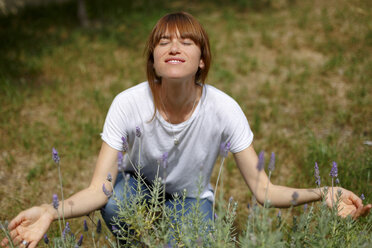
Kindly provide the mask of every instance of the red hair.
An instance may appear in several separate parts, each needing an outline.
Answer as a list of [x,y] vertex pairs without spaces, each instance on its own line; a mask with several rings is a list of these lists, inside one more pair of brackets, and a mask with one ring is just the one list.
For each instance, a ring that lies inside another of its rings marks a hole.
[[171,13],[164,16],[156,23],[148,39],[145,51],[147,63],[147,79],[153,95],[155,109],[153,119],[156,113],[156,112],[161,106],[160,95],[161,79],[156,74],[154,67],[154,58],[153,53],[160,40],[166,33],[173,34],[179,33],[182,38],[189,38],[194,41],[196,45],[198,45],[201,51],[201,58],[204,63],[203,69],[199,68],[195,76],[195,81],[204,84],[210,67],[211,59],[211,55],[208,35],[207,34],[201,24],[191,15],[185,12],[177,12],[175,13]]

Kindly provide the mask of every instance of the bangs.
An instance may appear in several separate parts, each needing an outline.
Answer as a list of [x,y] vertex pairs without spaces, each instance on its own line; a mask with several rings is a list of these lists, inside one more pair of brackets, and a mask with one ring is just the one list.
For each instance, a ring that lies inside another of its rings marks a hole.
[[184,13],[174,13],[176,14],[169,15],[164,17],[159,21],[154,29],[154,33],[152,37],[151,46],[153,48],[159,43],[160,39],[167,35],[171,38],[177,35],[178,31],[181,38],[188,38],[192,40],[200,47],[203,43],[204,37],[202,29],[199,23],[194,21],[195,20]]

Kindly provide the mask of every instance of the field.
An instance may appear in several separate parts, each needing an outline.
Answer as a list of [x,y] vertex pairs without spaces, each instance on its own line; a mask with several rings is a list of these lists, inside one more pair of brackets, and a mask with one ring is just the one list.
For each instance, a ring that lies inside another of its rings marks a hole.
[[[88,3],[88,14],[92,25],[88,28],[81,27],[76,15],[76,2],[36,7],[26,7],[17,14],[0,17],[0,221],[9,220],[23,209],[52,200],[52,194],[59,192],[57,169],[51,158],[51,147],[56,147],[60,153],[65,197],[89,185],[101,143],[100,134],[107,111],[115,95],[133,85],[146,80],[143,51],[147,36],[157,20],[166,13],[181,10],[190,12],[204,25],[210,37],[213,59],[207,82],[228,93],[240,104],[248,119],[255,136],[254,145],[257,152],[265,150],[267,155],[275,151],[278,164],[272,178],[273,183],[296,187],[315,187],[313,164],[318,161],[324,186],[329,184],[328,176],[333,161],[338,162],[340,184],[358,195],[365,194],[367,203],[372,201],[372,147],[365,142],[372,139],[372,2],[366,0],[294,1],[232,1],[212,0],[194,1],[103,1],[95,0]],[[251,195],[230,155],[222,178],[226,200],[232,195],[239,204],[236,225],[239,231],[248,213],[247,205],[250,201]],[[70,221],[76,230],[82,229],[83,218]],[[56,224],[50,232],[59,231]],[[212,181],[218,177],[216,169]]]

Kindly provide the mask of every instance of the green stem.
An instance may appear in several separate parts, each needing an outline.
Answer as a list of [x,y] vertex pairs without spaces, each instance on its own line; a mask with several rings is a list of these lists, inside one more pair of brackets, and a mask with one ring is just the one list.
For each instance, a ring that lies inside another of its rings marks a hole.
[[212,216],[212,220],[214,224],[214,222],[215,216],[214,218],[215,210],[216,195],[217,193],[218,185],[221,173],[222,173],[223,165],[225,158],[223,157],[220,164],[220,167],[217,179],[214,193],[213,205]]
[[61,220],[60,215],[58,209],[55,210],[57,210],[58,220],[59,226],[61,237],[62,242],[64,247],[65,247],[65,242],[64,241],[62,228],[61,224]]
[[95,237],[94,232],[92,232],[92,239],[94,247],[95,248],[96,248],[95,240],[94,235]]
[[332,176],[332,197],[331,195],[332,201],[332,210],[334,207],[334,191],[333,190],[334,180]]
[[269,181],[268,179],[267,186],[265,192],[264,204],[264,208],[268,207],[267,206],[267,196],[269,185],[270,180],[271,176],[271,172],[269,169],[269,177],[268,175]]
[[[5,234],[5,235],[7,238],[11,247],[14,248],[14,245],[12,240],[8,232],[5,227],[0,228],[2,229]],[[1,226],[1,222],[0,224]]]
[[64,210],[64,201],[63,188],[62,177],[60,168],[60,164],[58,162],[58,171],[60,183],[61,194],[62,200],[62,213],[63,225],[65,226]]

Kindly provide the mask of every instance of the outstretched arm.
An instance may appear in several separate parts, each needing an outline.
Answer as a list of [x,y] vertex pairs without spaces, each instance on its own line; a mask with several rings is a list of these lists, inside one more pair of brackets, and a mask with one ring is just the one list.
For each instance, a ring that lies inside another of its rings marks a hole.
[[[321,200],[323,190],[322,188],[310,189],[305,189],[293,188],[272,184],[264,170],[257,170],[258,158],[252,144],[251,146],[240,152],[234,154],[235,161],[246,183],[260,204],[264,204],[265,200],[269,201],[271,206],[284,208],[289,207],[293,204],[298,205],[315,201]],[[339,215],[345,217],[349,214],[355,218],[368,213],[371,207],[371,204],[363,206],[361,199],[353,193],[347,190],[340,188],[335,188],[334,193],[338,190],[342,190],[341,202],[342,208],[339,207]],[[332,194],[330,190],[327,195],[327,203],[329,207],[332,207]],[[296,191],[298,198],[293,202],[293,196]]]
[[[107,189],[112,189],[106,179],[109,172],[111,173],[114,183],[117,175],[117,155],[118,151],[110,147],[105,143],[103,143],[101,149],[97,162],[93,177],[89,187],[73,195],[64,201],[64,207],[63,209],[61,201],[57,210],[50,204],[45,204],[25,210],[20,213],[10,222],[8,227],[13,243],[17,246],[21,244],[23,240],[27,241],[30,248],[36,247],[38,242],[39,242],[48,229],[52,221],[58,219],[58,215],[60,216],[64,215],[65,218],[71,218],[85,215],[105,205],[108,199],[102,190],[102,185],[104,182]],[[1,241],[1,246],[7,246],[9,242],[6,238]],[[63,214],[61,210],[65,209]]]

